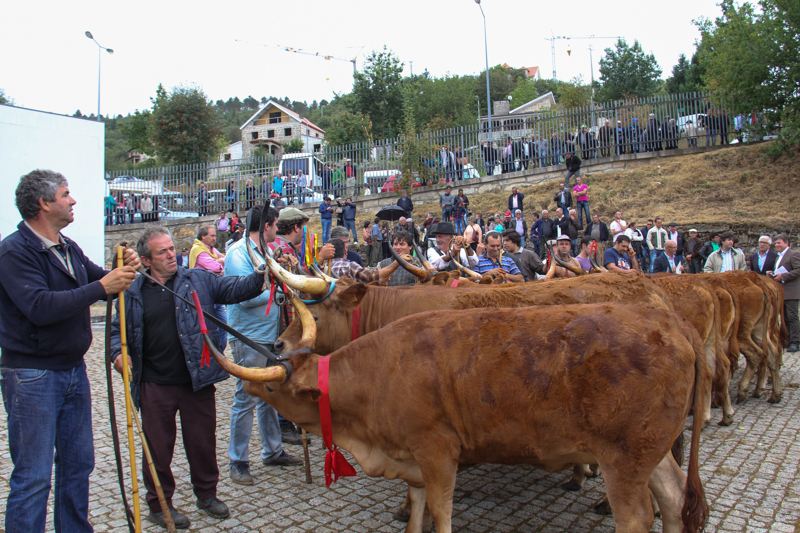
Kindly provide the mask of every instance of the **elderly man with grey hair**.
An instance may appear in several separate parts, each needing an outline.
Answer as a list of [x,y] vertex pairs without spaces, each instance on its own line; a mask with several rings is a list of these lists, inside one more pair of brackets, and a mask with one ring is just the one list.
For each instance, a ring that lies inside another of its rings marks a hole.
[[330,239],[340,239],[345,244],[346,252],[345,257],[350,261],[358,264],[363,267],[363,261],[360,255],[349,248],[350,238],[350,232],[343,226],[338,226],[331,229]]
[[[206,270],[195,268],[187,269],[177,265],[175,247],[168,231],[159,225],[145,229],[136,246],[144,265],[155,282],[143,276],[136,279],[126,292],[125,305],[127,343],[132,369],[131,391],[134,404],[141,409],[142,423],[170,512],[177,527],[189,527],[189,519],[173,508],[172,499],[176,486],[171,467],[177,430],[176,415],[180,412],[183,443],[188,461],[197,507],[214,518],[227,518],[230,514],[227,505],[216,498],[219,473],[216,456],[216,425],[215,384],[228,378],[228,374],[212,359],[203,362],[204,341],[197,312],[177,297],[192,300],[192,292],[196,291],[204,311],[213,312],[214,304],[233,304],[256,298],[262,291],[264,271],[256,271],[245,277],[223,277]],[[164,527],[166,522],[160,506],[149,468],[142,472],[147,493],[146,499],[150,512],[147,519]],[[118,313],[111,325],[111,358],[117,371],[122,370],[120,319]],[[211,328],[208,335],[218,349],[219,339],[216,328]],[[175,296],[163,290],[162,285],[179,295]]]
[[36,532],[45,530],[52,472],[55,463],[55,510],[53,519],[55,531],[92,532],[89,520],[89,478],[94,466],[91,392],[84,356],[91,344],[90,305],[127,289],[135,279],[135,269],[139,267],[138,254],[126,249],[123,267],[108,271],[93,263],[73,240],[60,232],[74,221],[73,206],[77,203],[71,195],[67,180],[62,174],[48,170],[35,170],[21,177],[16,190],[16,205],[22,218],[15,231],[0,242],[0,385],[7,414],[7,431],[10,456],[13,464],[5,513],[5,531]]
[[751,271],[756,272],[765,276],[768,270],[771,270],[774,265],[777,258],[777,253],[771,250],[772,240],[768,235],[763,235],[759,237],[758,248],[749,258],[749,266]]

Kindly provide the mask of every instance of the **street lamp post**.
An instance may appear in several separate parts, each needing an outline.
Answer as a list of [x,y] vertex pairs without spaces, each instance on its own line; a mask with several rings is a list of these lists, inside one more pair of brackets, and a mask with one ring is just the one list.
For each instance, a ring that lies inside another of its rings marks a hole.
[[592,123],[591,125],[590,132],[596,126],[595,122],[594,97],[594,87],[593,68],[593,64],[592,55],[593,47],[590,45],[588,49],[590,53],[590,80],[591,85],[590,100],[591,119]]
[[108,48],[104,47],[97,42],[94,38],[91,32],[87,31],[85,33],[86,37],[90,39],[97,44],[98,48],[98,101],[97,121],[100,121],[100,93],[101,83],[100,85],[101,77],[101,63],[102,51],[105,50],[108,54],[113,54],[113,49]]
[[489,144],[490,148],[493,141],[493,130],[491,110],[491,101],[492,103],[490,92],[489,74],[488,53],[488,40],[486,26],[486,19],[481,5],[481,0],[474,0],[479,5],[484,21],[485,46],[486,74],[487,102],[487,111],[489,130]]

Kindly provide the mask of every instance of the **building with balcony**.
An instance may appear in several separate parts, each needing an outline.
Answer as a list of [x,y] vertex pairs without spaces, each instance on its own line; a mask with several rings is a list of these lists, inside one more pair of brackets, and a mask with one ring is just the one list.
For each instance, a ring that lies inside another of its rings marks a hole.
[[325,131],[293,111],[269,99],[266,104],[254,113],[240,128],[242,135],[242,157],[247,158],[251,156],[254,149],[259,146],[265,148],[269,154],[277,156],[282,155],[283,149],[282,144],[298,138],[304,145],[304,153],[320,152],[324,138]]

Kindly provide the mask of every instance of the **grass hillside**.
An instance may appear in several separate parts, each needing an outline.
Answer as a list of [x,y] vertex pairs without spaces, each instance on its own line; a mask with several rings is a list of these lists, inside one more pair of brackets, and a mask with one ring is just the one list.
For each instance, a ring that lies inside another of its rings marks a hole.
[[[599,214],[602,220],[609,224],[615,211],[622,210],[627,221],[636,220],[641,226],[648,218],[663,217],[665,225],[673,220],[685,228],[688,224],[750,225],[795,233],[800,223],[800,149],[772,160],[765,153],[766,144],[742,147],[736,146],[707,153],[672,158],[659,165],[642,166],[636,169],[593,173],[584,174],[584,180],[589,186],[590,212]],[[558,180],[542,184],[518,187],[525,195],[525,218],[530,221],[531,212],[549,208],[553,216],[556,206],[552,198],[558,188]],[[492,193],[469,195],[471,212],[480,212],[486,220],[491,213],[505,213],[510,189]],[[415,204],[415,221],[420,224],[428,211],[441,215],[437,203]],[[359,212],[358,222],[368,219],[363,212]],[[320,224],[318,219],[312,225],[318,232]]]

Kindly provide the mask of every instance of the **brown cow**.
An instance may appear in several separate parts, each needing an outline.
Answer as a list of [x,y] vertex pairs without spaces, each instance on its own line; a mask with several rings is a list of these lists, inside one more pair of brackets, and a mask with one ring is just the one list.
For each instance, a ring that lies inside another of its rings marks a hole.
[[[664,532],[696,531],[704,525],[707,509],[698,471],[698,452],[702,418],[694,417],[687,479],[669,452],[673,442],[682,433],[690,407],[701,413],[706,371],[702,343],[695,329],[676,313],[629,305],[597,304],[508,310],[478,309],[428,312],[406,317],[353,341],[330,355],[330,398],[334,443],[350,452],[367,475],[403,479],[411,486],[412,511],[406,533],[419,533],[425,501],[429,505],[438,533],[451,533],[452,498],[458,467],[480,463],[531,464],[553,472],[580,463],[601,465],[618,532],[649,531],[654,522],[648,486],[661,508]],[[292,369],[291,378],[282,366],[260,369],[242,369],[229,362],[212,347],[212,353],[224,368],[244,379],[271,381],[268,388],[252,381],[244,384],[248,393],[259,395],[290,420],[321,436],[318,377],[318,355],[299,352],[286,355]],[[315,326],[304,305],[294,302],[307,334],[300,347],[314,345],[307,329]],[[473,339],[471,347],[464,348],[463,338]],[[630,335],[625,326],[635,327],[638,335]]]
[[[723,291],[723,297],[728,300],[725,316],[721,316],[721,306],[717,292],[714,287],[695,276],[660,273],[651,275],[653,281],[668,295],[675,310],[695,327],[703,340],[704,351],[718,399],[723,411],[723,418],[717,423],[725,427],[733,422],[733,410],[729,394],[730,374],[730,361],[722,346],[722,338],[723,326],[727,332],[732,326],[734,321],[733,304],[728,293]],[[704,419],[710,420],[711,396],[710,388],[705,402]]]

